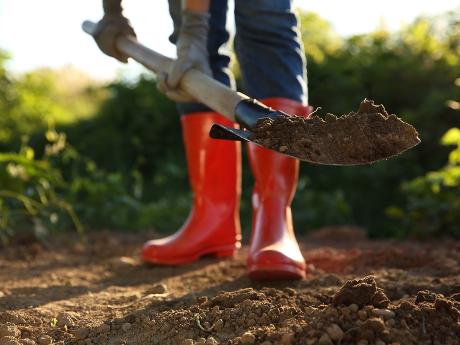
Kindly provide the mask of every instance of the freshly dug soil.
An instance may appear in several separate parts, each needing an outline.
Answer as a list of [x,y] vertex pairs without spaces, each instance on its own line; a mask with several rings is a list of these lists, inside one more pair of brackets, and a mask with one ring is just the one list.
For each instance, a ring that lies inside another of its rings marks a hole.
[[313,163],[333,165],[352,165],[372,163],[398,154],[420,143],[416,129],[403,121],[395,115],[389,115],[383,105],[375,105],[373,101],[365,100],[360,104],[358,111],[338,117],[332,114],[327,114],[324,119],[314,115],[308,119],[296,116],[281,116],[275,119],[264,118],[258,121],[251,140],[263,146]]
[[366,240],[360,231],[352,228],[327,228],[301,241],[302,250],[309,264],[307,280],[278,282],[258,282],[247,279],[245,261],[248,248],[243,248],[234,259],[221,260],[206,258],[189,265],[177,267],[149,266],[142,264],[138,258],[139,247],[147,237],[107,233],[91,235],[87,246],[66,238],[56,238],[46,246],[35,243],[18,244],[0,251],[0,345],[68,344],[87,345],[97,344],[224,345],[262,344],[267,345],[331,345],[335,344],[384,345],[458,345],[460,337],[460,243],[455,241],[433,241],[429,243]]

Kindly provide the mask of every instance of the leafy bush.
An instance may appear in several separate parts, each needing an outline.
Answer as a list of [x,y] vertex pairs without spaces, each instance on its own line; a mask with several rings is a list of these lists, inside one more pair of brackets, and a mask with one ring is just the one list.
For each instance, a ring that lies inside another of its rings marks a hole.
[[46,153],[44,159],[36,159],[34,149],[24,144],[19,153],[0,153],[0,241],[6,243],[8,239],[14,232],[32,230],[38,238],[42,238],[54,230],[65,228],[71,223],[82,236],[83,229],[73,207],[65,198],[60,195],[60,190],[66,187],[66,183],[63,179],[59,169],[52,165],[49,159],[52,155],[56,155],[63,148],[64,136],[49,131],[48,136],[50,143],[46,148]]
[[402,186],[403,193],[407,194],[407,200],[404,208],[396,207],[389,207],[386,211],[390,217],[400,220],[402,224],[402,229],[410,235],[421,237],[429,237],[443,235],[448,235],[460,237],[460,128],[452,128],[444,134],[440,142],[447,147],[453,145],[456,147],[449,154],[447,165],[438,170],[429,172],[422,176],[405,183]]
[[17,76],[13,76],[5,69],[4,65],[8,56],[0,51],[0,149],[7,150],[17,149],[21,143],[20,139],[22,135],[32,135],[37,132],[42,136],[49,124],[70,124],[94,115],[97,111],[101,103],[106,97],[107,91],[98,85],[90,78],[83,73],[70,67],[54,70],[45,68],[36,70]]
[[351,207],[342,190],[339,189],[326,191],[315,188],[313,180],[305,176],[301,176],[298,183],[297,193],[293,203],[293,213],[297,231],[304,232],[310,229],[318,228],[327,225],[338,225],[351,224],[353,220]]
[[[308,68],[310,103],[315,106],[322,106],[324,110],[339,114],[347,113],[356,107],[363,98],[367,97],[385,105],[388,111],[398,115],[415,126],[419,132],[422,144],[398,157],[369,166],[353,167],[325,167],[305,166],[301,175],[310,177],[314,190],[335,192],[341,190],[350,207],[352,223],[366,227],[371,236],[391,236],[396,234],[393,223],[384,212],[387,205],[403,204],[406,198],[399,187],[402,181],[413,179],[442,165],[447,153],[447,148],[439,146],[437,142],[444,132],[458,124],[458,112],[446,99],[460,99],[459,89],[451,82],[458,77],[458,67],[460,63],[460,25],[454,12],[438,18],[420,18],[393,35],[381,28],[373,33],[354,36],[343,40],[342,44],[338,49],[336,44],[332,46],[322,60],[309,55],[309,44],[314,44],[306,36],[304,41],[308,59]],[[335,42],[336,38],[331,34],[322,34],[326,39],[329,35]],[[322,225],[327,225],[330,219],[324,218]],[[329,43],[321,42],[323,46],[331,47]]]
[[46,132],[46,143],[42,157],[38,159],[35,150],[24,143],[18,153],[0,153],[0,242],[7,243],[10,236],[22,232],[31,232],[38,238],[42,239],[53,232],[74,227],[83,238],[83,226],[92,228],[129,229],[148,229],[154,224],[170,231],[179,225],[185,217],[190,202],[188,193],[183,193],[181,197],[172,199],[163,195],[156,202],[143,202],[142,197],[144,185],[142,175],[134,170],[130,176],[125,176],[120,173],[111,173],[98,168],[95,162],[81,155],[74,147],[67,143],[66,135],[51,129]]

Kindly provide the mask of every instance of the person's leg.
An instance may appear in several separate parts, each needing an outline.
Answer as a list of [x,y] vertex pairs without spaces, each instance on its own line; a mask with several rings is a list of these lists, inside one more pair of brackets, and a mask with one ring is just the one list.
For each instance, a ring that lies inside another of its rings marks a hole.
[[257,99],[277,98],[282,97],[304,104],[308,103],[306,65],[303,45],[300,36],[298,20],[292,8],[292,0],[235,0],[235,11],[236,33],[234,44],[242,75],[244,91],[250,96]]
[[[244,91],[249,95],[276,109],[300,116],[308,116],[310,110],[307,105],[307,95],[305,61],[303,50],[299,35],[297,19],[291,8],[291,0],[255,0],[251,1],[235,0],[236,35],[235,47],[243,79]],[[305,277],[306,265],[296,240],[292,224],[291,203],[297,183],[299,164],[297,160],[249,143],[248,152],[250,164],[255,180],[255,184],[252,197],[253,211],[253,219],[251,240],[247,263],[250,277],[258,279],[285,279]]]
[[[231,256],[236,249],[240,247],[240,233],[239,206],[241,190],[241,152],[240,143],[213,139],[209,138],[209,129],[214,122],[230,126],[235,125],[219,114],[212,111],[201,104],[177,104],[181,115],[181,120],[190,182],[194,195],[192,208],[188,219],[177,233],[166,238],[150,241],[145,244],[142,251],[142,259],[148,262],[164,264],[179,264],[191,262],[206,254],[214,254],[221,257],[226,256]],[[226,27],[227,0],[212,0],[210,10],[211,14],[208,46],[211,68],[216,79],[229,86],[233,84],[232,77],[228,71],[229,56],[222,53],[221,46],[227,42],[229,36]],[[170,12],[175,24],[175,31],[170,39],[175,42],[180,24],[180,0],[170,0]]]

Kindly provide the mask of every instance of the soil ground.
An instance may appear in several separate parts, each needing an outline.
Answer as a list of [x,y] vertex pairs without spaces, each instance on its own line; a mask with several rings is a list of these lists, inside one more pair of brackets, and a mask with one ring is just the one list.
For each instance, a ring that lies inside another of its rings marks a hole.
[[460,243],[451,240],[423,242],[368,241],[359,230],[351,228],[328,228],[301,239],[302,250],[309,264],[308,278],[301,281],[273,282],[250,281],[245,274],[246,247],[232,259],[220,260],[208,257],[189,265],[178,267],[146,266],[138,258],[140,246],[148,236],[105,233],[92,234],[86,246],[68,236],[54,239],[46,245],[35,243],[17,243],[0,251],[0,345],[35,344],[234,344],[261,344],[265,345],[288,344],[376,344],[460,344]]

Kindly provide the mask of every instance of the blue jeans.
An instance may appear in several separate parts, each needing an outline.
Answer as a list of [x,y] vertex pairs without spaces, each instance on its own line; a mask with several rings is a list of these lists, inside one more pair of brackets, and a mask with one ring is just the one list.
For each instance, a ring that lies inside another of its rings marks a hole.
[[[306,66],[304,51],[300,36],[297,18],[292,8],[292,0],[235,0],[235,15],[236,33],[234,44],[236,55],[240,66],[242,81],[242,91],[252,98],[261,99],[277,97],[285,98],[307,104],[307,89]],[[234,78],[229,68],[230,58],[228,52],[224,48],[229,39],[229,34],[226,28],[226,22],[228,7],[227,0],[210,0],[210,29],[208,37],[208,50],[213,77],[228,86],[235,88]],[[180,15],[181,9],[180,0],[169,0],[170,13],[174,23],[174,31],[170,38],[171,42],[175,43],[180,25]],[[181,114],[189,114],[194,112],[209,111],[206,106],[196,103],[179,103],[178,108]]]

